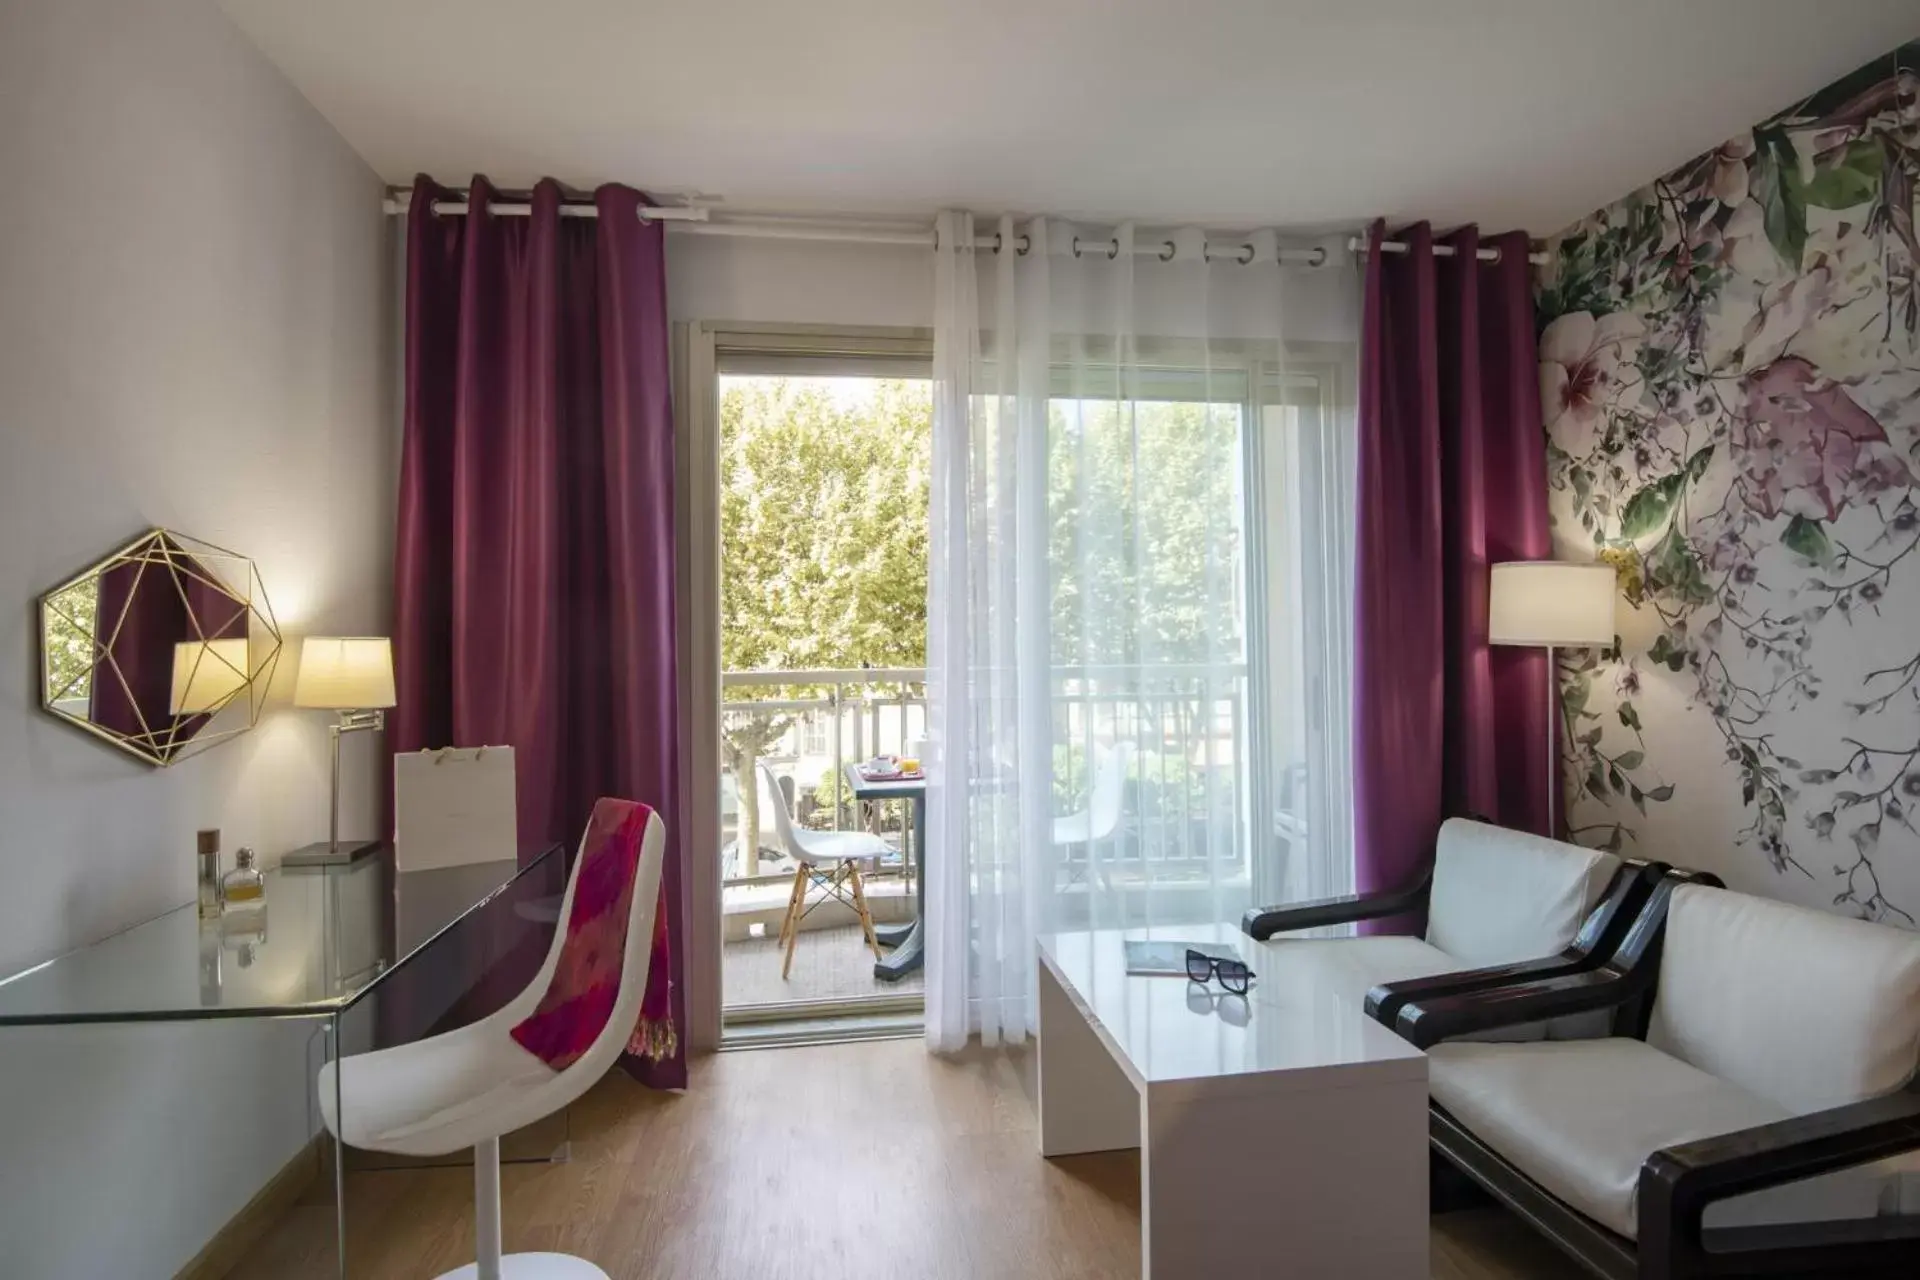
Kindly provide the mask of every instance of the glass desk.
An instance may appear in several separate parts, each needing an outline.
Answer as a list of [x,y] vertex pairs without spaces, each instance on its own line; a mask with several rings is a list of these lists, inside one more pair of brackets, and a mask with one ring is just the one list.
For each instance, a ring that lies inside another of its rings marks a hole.
[[[389,847],[342,867],[278,869],[265,873],[265,909],[255,916],[240,908],[204,925],[192,903],[0,980],[0,1027],[246,1018],[300,1018],[324,1021],[328,1058],[403,1042],[475,1019],[503,1005],[535,975],[553,936],[570,859],[557,843],[529,851],[520,859],[399,873]],[[344,1150],[335,1138],[333,1159],[340,1273],[345,1275]],[[343,1022],[349,1011],[362,1015],[349,1030]]]

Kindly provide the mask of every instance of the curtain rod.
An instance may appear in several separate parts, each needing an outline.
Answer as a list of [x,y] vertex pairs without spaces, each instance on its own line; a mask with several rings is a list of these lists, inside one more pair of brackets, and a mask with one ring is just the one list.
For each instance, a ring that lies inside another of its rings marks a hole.
[[[1401,254],[1409,253],[1410,247],[1405,241],[1383,240],[1381,246],[1383,252]],[[1477,260],[1485,262],[1498,262],[1502,255],[1498,248],[1481,248],[1476,253]],[[1359,256],[1365,257],[1369,242],[1359,237],[1352,237],[1347,242],[1347,248]],[[1431,250],[1436,257],[1456,257],[1456,249],[1447,245],[1434,245]],[[1549,255],[1541,251],[1528,254],[1528,262],[1534,265],[1546,265],[1550,260]]]
[[[778,217],[728,217],[726,221],[715,221],[708,206],[642,206],[637,213],[643,221],[660,221],[675,234],[869,244],[932,248],[938,244],[934,230],[904,230]],[[1256,261],[1257,249],[1248,242],[1206,242],[1203,253],[1206,261],[1236,261],[1244,265]],[[1325,248],[1276,250],[1279,262],[1316,267],[1328,265],[1329,255]],[[1069,250],[1075,257],[1118,253],[1117,239],[1084,240],[1074,236]],[[1132,253],[1171,261],[1175,247],[1171,240],[1147,240],[1136,243]],[[531,216],[533,205],[523,202],[489,203],[489,211],[499,216]],[[598,207],[590,204],[562,204],[558,208],[562,217],[598,218]],[[431,210],[437,215],[464,216],[470,211],[465,201],[435,201]],[[412,198],[409,193],[386,198],[383,208],[388,215],[401,215],[408,211]],[[999,252],[1003,246],[998,233],[974,238],[975,251]],[[1368,243],[1357,237],[1347,240],[1347,248],[1361,257]],[[1383,241],[1383,251],[1404,254],[1409,247],[1402,242]],[[1481,261],[1499,261],[1499,249],[1480,249],[1478,256]],[[1437,244],[1432,250],[1437,257],[1454,257],[1453,247]],[[1015,252],[1024,256],[1029,250],[1028,237],[1019,236]],[[1544,265],[1546,254],[1532,254],[1529,261]]]

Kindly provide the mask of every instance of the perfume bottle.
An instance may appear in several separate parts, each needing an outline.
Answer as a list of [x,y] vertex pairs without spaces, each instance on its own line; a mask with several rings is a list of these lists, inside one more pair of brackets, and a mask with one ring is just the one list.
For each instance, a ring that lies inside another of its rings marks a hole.
[[257,868],[255,851],[248,847],[242,847],[236,851],[236,866],[221,879],[221,899],[227,909],[264,906],[264,877]]
[[198,916],[202,921],[217,919],[221,913],[220,833],[218,829],[202,829],[197,834],[197,900]]

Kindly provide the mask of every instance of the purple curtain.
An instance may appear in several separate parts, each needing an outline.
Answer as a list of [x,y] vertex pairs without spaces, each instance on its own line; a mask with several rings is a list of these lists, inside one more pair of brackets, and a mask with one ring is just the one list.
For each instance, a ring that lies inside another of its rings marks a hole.
[[[549,180],[532,192],[532,217],[495,216],[488,209],[496,194],[483,177],[461,194],[421,178],[416,181],[408,222],[406,397],[396,562],[394,751],[501,743],[515,747],[521,843],[576,842],[601,795],[641,801],[661,813],[669,837],[661,921],[642,1019],[624,1063],[635,1076],[659,1088],[686,1084],[680,874],[676,685],[674,451],[661,226],[639,220],[640,192],[614,185],[596,191],[597,220],[560,217],[561,189]],[[466,199],[467,216],[436,215],[434,200]]]
[[[1361,892],[1404,886],[1431,860],[1438,827],[1447,816],[1476,815],[1503,826],[1545,833],[1551,786],[1545,744],[1554,711],[1544,651],[1487,644],[1489,565],[1550,556],[1544,447],[1526,236],[1517,232],[1483,242],[1471,226],[1443,238],[1455,256],[1435,257],[1432,230],[1424,223],[1399,232],[1406,254],[1383,254],[1384,223],[1372,227],[1364,300],[1359,412],[1355,691],[1356,883]],[[1380,922],[1383,932],[1414,927],[1417,919]],[[1498,262],[1477,261],[1482,245],[1500,250]]]
[[112,661],[98,663],[92,678],[89,715],[93,722],[121,734],[141,738],[147,747],[160,748],[172,722],[169,707],[174,644],[191,634],[183,602],[165,566],[129,560],[100,574],[96,609],[98,652]]

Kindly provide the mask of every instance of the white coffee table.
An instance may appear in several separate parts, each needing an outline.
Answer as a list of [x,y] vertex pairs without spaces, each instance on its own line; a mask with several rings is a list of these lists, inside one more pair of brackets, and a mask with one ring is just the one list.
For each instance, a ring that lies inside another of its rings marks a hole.
[[[1425,1277],[1429,1276],[1427,1066],[1424,1056],[1350,1003],[1321,992],[1231,925],[1059,933],[1039,939],[1039,1133],[1043,1156],[1140,1148],[1143,1275],[1159,1280],[1189,1277]],[[1259,974],[1238,1025],[1182,978],[1131,976],[1125,972],[1123,940],[1135,938],[1235,943]]]

